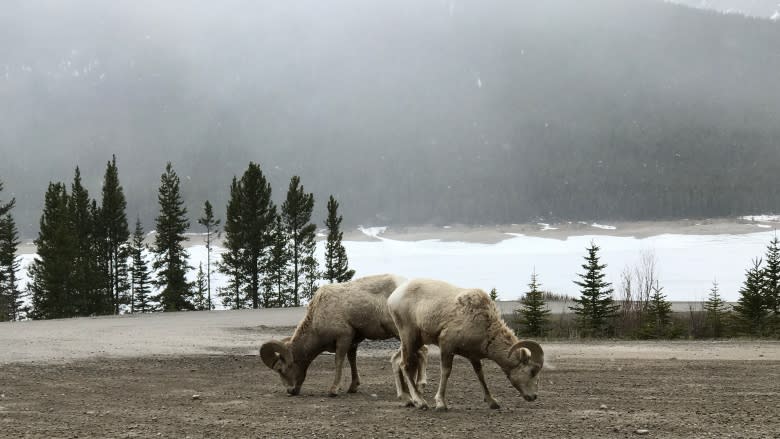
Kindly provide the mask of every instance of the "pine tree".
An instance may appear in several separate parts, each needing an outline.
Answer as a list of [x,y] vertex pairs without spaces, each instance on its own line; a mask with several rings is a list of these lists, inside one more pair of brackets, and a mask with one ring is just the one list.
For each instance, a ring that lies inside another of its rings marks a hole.
[[244,251],[243,243],[245,239],[242,228],[241,209],[241,189],[238,180],[234,175],[230,188],[230,197],[227,205],[224,229],[224,240],[223,244],[226,248],[217,267],[218,271],[226,275],[228,280],[227,285],[221,288],[218,292],[224,306],[230,308],[238,309],[242,308],[245,302],[242,296],[245,283],[244,270]]
[[577,275],[583,280],[573,282],[581,288],[581,295],[579,299],[572,299],[577,304],[571,308],[577,316],[580,329],[585,336],[599,336],[606,335],[610,328],[611,323],[620,307],[614,303],[612,296],[613,290],[610,283],[604,281],[606,264],[600,264],[598,254],[599,247],[592,241],[591,246],[587,249],[588,255],[584,257],[586,263],[582,267],[586,273]]
[[203,269],[203,264],[200,263],[194,284],[193,285],[193,301],[194,309],[199,311],[211,309],[211,304],[207,296],[207,285],[206,274]]
[[753,260],[753,267],[747,270],[746,277],[743,286],[739,291],[740,295],[738,302],[733,308],[736,315],[742,324],[744,331],[750,335],[759,336],[763,335],[769,311],[766,301],[765,290],[765,282],[761,257]]
[[144,243],[144,231],[139,217],[136,221],[135,228],[130,247],[130,252],[132,260],[131,277],[131,296],[130,300],[132,313],[138,312],[142,313],[154,311],[154,307],[150,300],[151,292],[151,277],[147,263],[144,257],[144,251],[146,247]]
[[492,288],[489,294],[490,299],[495,302],[498,298],[498,293],[496,287]]
[[103,246],[105,262],[105,269],[104,276],[107,281],[108,294],[111,298],[113,313],[118,315],[120,311],[120,305],[129,302],[126,296],[129,288],[127,263],[128,253],[127,244],[130,234],[126,213],[126,202],[122,187],[119,181],[118,170],[116,163],[116,157],[112,155],[112,160],[107,164],[103,182],[101,207],[100,212],[99,235],[103,241]]
[[534,272],[531,277],[531,282],[528,284],[529,290],[521,300],[521,307],[516,312],[520,326],[518,331],[518,335],[525,335],[539,337],[544,336],[550,310],[546,308],[543,293],[540,289],[541,284],[538,281],[537,274]]
[[246,281],[246,297],[251,300],[252,308],[260,308],[260,290],[265,270],[263,263],[267,258],[265,254],[271,244],[271,237],[276,216],[276,207],[271,198],[271,188],[258,164],[251,162],[239,182],[240,196],[239,213],[239,234],[241,238],[240,244],[242,260],[242,276]]
[[339,230],[343,219],[337,212],[339,204],[331,194],[328,201],[327,206],[328,215],[325,224],[328,230],[328,234],[325,249],[325,270],[323,275],[330,283],[339,282],[348,282],[355,275],[355,270],[349,269],[346,251],[342,243],[343,233]]
[[289,250],[289,240],[280,215],[277,215],[272,235],[272,245],[270,251],[267,255],[268,259],[265,263],[266,271],[264,286],[263,307],[278,307],[289,306],[293,303],[290,284],[291,276],[287,268],[290,259]]
[[198,219],[198,223],[206,228],[206,244],[207,254],[206,273],[207,295],[207,309],[209,310],[213,309],[213,304],[211,296],[211,260],[212,242],[214,235],[219,236],[218,226],[220,225],[221,221],[220,219],[215,219],[212,206],[210,202],[207,199],[204,204],[204,216]]
[[[10,212],[16,203],[13,197],[8,203],[0,202],[0,321],[7,320],[18,320],[21,316],[22,294],[18,287],[17,273],[21,264],[15,254],[20,243],[18,231],[13,217]],[[0,180],[0,194],[4,186]]]
[[314,204],[313,194],[305,192],[298,176],[292,176],[289,186],[286,199],[281,208],[282,219],[291,242],[290,247],[290,261],[292,268],[292,286],[293,306],[300,306],[301,300],[310,298],[313,293],[310,288],[303,288],[305,283],[304,268],[304,261],[313,266],[309,268],[309,276],[316,276],[316,261],[313,257],[315,246],[315,239],[316,225],[310,222]]
[[707,300],[704,305],[704,309],[706,314],[706,322],[711,334],[715,338],[720,338],[723,333],[724,321],[727,311],[727,305],[720,295],[717,281],[713,281],[713,285],[711,289]]
[[45,195],[44,208],[40,220],[38,237],[34,242],[37,249],[37,256],[29,268],[32,306],[30,317],[40,319],[71,317],[76,315],[74,291],[71,279],[76,250],[75,239],[71,226],[69,207],[69,198],[64,183],[50,183]]
[[772,312],[770,324],[777,330],[780,330],[780,239],[775,235],[767,248],[766,255],[766,265],[763,271],[764,285],[764,295],[767,308]]
[[163,311],[176,311],[193,309],[189,299],[190,286],[186,279],[186,272],[190,268],[187,264],[187,253],[182,244],[187,238],[183,235],[189,226],[189,222],[186,217],[187,211],[180,193],[180,179],[168,161],[165,171],[161,176],[161,182],[158,194],[160,212],[156,220],[156,230],[154,247],[155,259],[153,267],[157,272],[156,286],[162,289],[157,298]]
[[671,303],[666,299],[665,295],[661,292],[663,288],[659,286],[657,281],[656,285],[652,287],[652,294],[648,303],[646,313],[646,320],[644,326],[640,331],[640,335],[644,338],[662,338],[666,337],[670,334],[671,314]]
[[98,234],[98,224],[99,212],[97,207],[90,198],[87,189],[83,186],[79,168],[76,167],[73,181],[71,185],[71,193],[68,205],[69,209],[70,229],[74,239],[74,250],[71,276],[74,298],[74,315],[102,315],[111,313],[110,299],[107,288],[107,280],[103,275],[104,271],[100,269],[100,264],[105,261],[101,241]]

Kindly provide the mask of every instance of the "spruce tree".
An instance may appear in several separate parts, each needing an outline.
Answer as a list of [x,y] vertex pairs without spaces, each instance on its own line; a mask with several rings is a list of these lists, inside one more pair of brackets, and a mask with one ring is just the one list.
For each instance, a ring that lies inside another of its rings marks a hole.
[[136,221],[135,228],[130,247],[130,252],[132,260],[131,277],[131,313],[139,312],[142,313],[154,311],[154,307],[151,301],[151,276],[144,255],[144,251],[146,247],[144,243],[144,231],[139,217]]
[[266,253],[271,244],[271,237],[276,216],[276,207],[271,198],[271,188],[258,164],[251,162],[239,182],[240,196],[239,213],[239,227],[241,240],[240,244],[242,260],[242,276],[246,281],[246,296],[251,302],[252,308],[259,308],[261,304],[260,299],[260,291],[264,275],[266,270],[263,263],[267,260]]
[[581,288],[581,297],[573,299],[576,305],[570,308],[578,316],[578,325],[584,336],[602,336],[607,334],[610,329],[611,323],[617,313],[619,305],[615,304],[612,296],[613,290],[610,283],[604,281],[606,264],[600,264],[598,254],[599,248],[593,241],[587,250],[588,254],[584,258],[586,262],[581,266],[586,272],[578,275],[582,280],[573,282]]
[[340,228],[343,218],[338,213],[339,204],[331,194],[328,201],[327,206],[328,213],[325,225],[328,231],[327,239],[325,249],[325,269],[323,275],[330,283],[339,282],[348,282],[355,275],[355,270],[349,269],[346,251],[342,243],[343,233]]
[[37,319],[71,317],[76,315],[74,291],[72,280],[72,273],[76,250],[75,239],[71,226],[69,207],[69,196],[63,183],[50,183],[45,195],[44,208],[40,220],[38,238],[34,241],[38,254],[28,270],[32,281],[30,287],[32,304],[31,317]]
[[193,308],[189,300],[190,292],[190,286],[186,279],[186,271],[190,268],[187,264],[187,253],[182,244],[186,239],[184,234],[189,226],[187,218],[187,211],[180,192],[180,179],[168,161],[165,171],[161,176],[161,182],[158,193],[158,199],[160,210],[159,215],[156,219],[156,230],[154,247],[155,259],[152,267],[157,271],[157,278],[155,284],[162,289],[157,298],[163,311],[171,311],[188,310]]
[[658,339],[667,337],[670,333],[671,315],[671,304],[662,292],[663,287],[660,287],[656,281],[656,285],[652,287],[652,293],[649,301],[647,305],[646,318],[643,328],[640,329],[640,335],[644,338],[654,338]]
[[245,283],[244,256],[244,250],[243,243],[245,239],[242,228],[241,205],[241,189],[238,180],[234,175],[230,188],[230,197],[226,209],[223,244],[226,248],[216,269],[227,277],[227,284],[217,292],[222,299],[222,304],[226,307],[236,309],[243,308],[245,301],[242,296]]
[[498,293],[496,288],[494,286],[489,293],[489,295],[490,299],[495,302],[498,298]]
[[780,239],[775,235],[767,247],[766,256],[766,265],[763,270],[764,284],[764,294],[766,305],[771,314],[771,324],[775,330],[780,330]]
[[[316,262],[314,258],[316,225],[310,222],[314,204],[313,194],[305,192],[298,176],[292,176],[289,186],[286,199],[281,208],[283,222],[290,240],[290,257],[292,285],[293,306],[300,306],[301,300],[310,298],[313,291],[311,286],[316,280],[317,273]],[[306,277],[304,273],[304,267],[305,263],[310,265]],[[307,277],[314,278],[306,281]]]
[[105,265],[104,277],[106,278],[108,293],[111,298],[113,313],[118,315],[120,311],[120,305],[129,302],[126,296],[129,287],[127,262],[128,256],[127,244],[130,234],[126,213],[126,202],[122,187],[119,181],[118,169],[116,163],[116,157],[112,155],[112,160],[107,163],[106,169],[103,181],[99,228],[99,235],[103,242]]
[[764,270],[761,268],[762,262],[761,258],[753,259],[753,267],[749,268],[746,273],[746,278],[742,287],[739,292],[740,296],[737,303],[733,308],[736,315],[742,325],[743,330],[749,335],[760,336],[764,334],[766,324],[769,313],[769,309],[766,302]]
[[90,198],[87,189],[83,186],[79,168],[76,167],[73,181],[71,185],[71,193],[68,205],[69,209],[70,229],[74,239],[74,259],[72,263],[71,283],[73,287],[75,315],[102,315],[111,313],[110,299],[107,288],[107,282],[100,264],[106,261],[102,250],[102,242],[98,234],[98,226],[99,212],[97,207]]
[[516,311],[519,325],[518,335],[523,335],[539,337],[544,336],[550,310],[546,308],[543,293],[540,289],[541,284],[538,281],[537,274],[534,272],[531,277],[531,282],[528,284],[529,290],[521,300],[521,307]]
[[[19,258],[15,254],[20,243],[18,231],[13,217],[10,212],[16,203],[14,198],[4,204],[0,199],[0,321],[7,320],[18,320],[21,316],[22,294],[18,287],[17,273],[20,266]],[[0,194],[4,186],[0,180]]]
[[198,219],[198,223],[206,228],[206,247],[207,251],[206,272],[207,296],[208,310],[214,309],[211,295],[211,262],[212,242],[214,238],[214,235],[219,236],[218,226],[220,225],[221,220],[214,217],[213,209],[211,204],[207,199],[204,204],[204,213],[202,217]]
[[206,275],[203,269],[202,261],[199,265],[195,281],[193,285],[193,303],[194,309],[199,311],[211,309],[211,304],[207,296],[207,284]]
[[720,295],[717,281],[713,281],[713,285],[711,289],[707,300],[704,305],[704,309],[706,314],[706,321],[710,334],[715,338],[719,338],[723,335],[724,321],[727,311],[727,305]]
[[266,270],[263,299],[263,307],[278,307],[291,306],[293,302],[291,294],[290,282],[291,278],[290,273],[287,268],[290,259],[289,250],[289,242],[287,234],[280,215],[277,215],[272,235],[272,245],[268,254],[268,259],[265,264]]

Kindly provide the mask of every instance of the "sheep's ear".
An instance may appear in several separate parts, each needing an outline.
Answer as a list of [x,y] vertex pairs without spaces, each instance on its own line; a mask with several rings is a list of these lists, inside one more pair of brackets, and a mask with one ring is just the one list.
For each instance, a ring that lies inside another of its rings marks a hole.
[[260,349],[260,356],[264,364],[271,369],[278,371],[285,366],[289,366],[292,362],[292,356],[286,344],[277,340],[272,340],[263,344]]

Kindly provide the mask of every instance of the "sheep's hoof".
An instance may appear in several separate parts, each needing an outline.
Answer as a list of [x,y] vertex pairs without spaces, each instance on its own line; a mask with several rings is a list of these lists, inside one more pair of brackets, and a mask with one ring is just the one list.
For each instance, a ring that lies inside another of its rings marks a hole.
[[446,412],[448,409],[449,408],[445,405],[438,405],[435,407],[435,411],[440,412]]
[[489,408],[492,409],[497,410],[495,409],[500,409],[500,405],[495,401],[490,401],[489,403],[488,401]]
[[357,391],[357,385],[353,386],[350,386],[348,390],[347,389],[347,393],[356,393]]
[[408,408],[413,407],[416,405],[412,402],[414,401],[409,400],[402,404],[402,406]]
[[337,397],[339,392],[331,390],[328,392],[328,396],[331,397]]
[[428,410],[429,408],[427,402],[423,401],[421,403],[417,404],[416,405],[418,409],[423,410]]

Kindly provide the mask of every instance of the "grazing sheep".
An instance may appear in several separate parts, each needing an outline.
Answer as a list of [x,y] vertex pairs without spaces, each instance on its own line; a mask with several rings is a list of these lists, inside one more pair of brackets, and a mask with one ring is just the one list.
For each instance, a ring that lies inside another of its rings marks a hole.
[[[292,337],[282,340],[273,340],[263,344],[260,349],[261,359],[269,368],[278,372],[290,395],[297,395],[305,379],[308,367],[319,354],[325,351],[335,352],[336,376],[328,392],[330,396],[337,396],[345,355],[348,359],[351,367],[352,379],[348,392],[355,393],[360,382],[356,362],[357,345],[364,339],[379,340],[397,337],[398,333],[387,308],[387,297],[406,279],[387,274],[366,277],[345,283],[325,285],[319,288],[308,307],[305,317],[298,325]],[[425,364],[427,360],[427,349],[418,352],[417,360]],[[427,381],[423,367],[419,381],[422,385]]]
[[539,375],[544,363],[543,349],[535,342],[519,340],[503,321],[494,303],[484,291],[477,289],[464,289],[436,280],[419,279],[410,281],[393,292],[388,299],[388,307],[399,332],[402,354],[393,356],[395,370],[400,370],[410,394],[403,397],[419,408],[428,408],[427,403],[422,397],[416,383],[410,380],[418,370],[417,355],[410,355],[426,344],[437,344],[441,351],[441,379],[436,397],[436,410],[446,410],[446,385],[451,371],[454,355],[461,355],[470,361],[483,389],[484,399],[493,410],[500,407],[486,386],[480,359],[489,358],[499,365],[513,385],[528,402],[536,399]]

